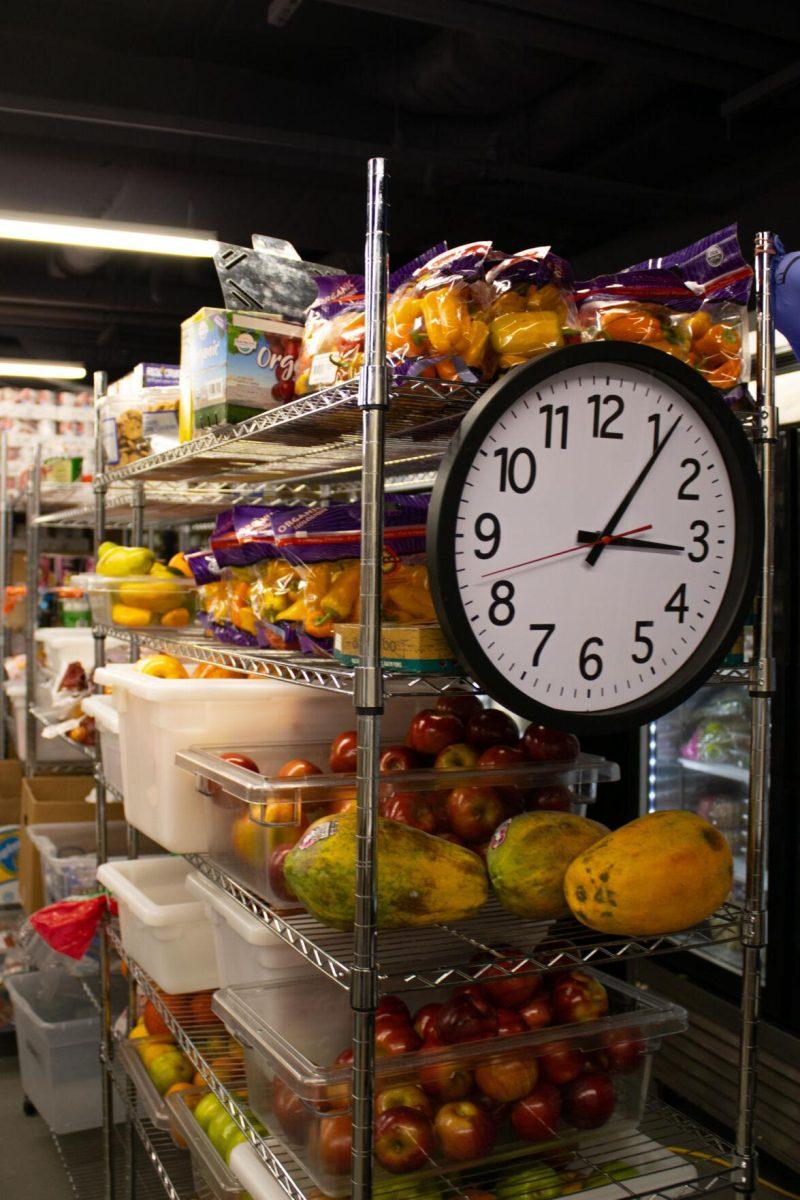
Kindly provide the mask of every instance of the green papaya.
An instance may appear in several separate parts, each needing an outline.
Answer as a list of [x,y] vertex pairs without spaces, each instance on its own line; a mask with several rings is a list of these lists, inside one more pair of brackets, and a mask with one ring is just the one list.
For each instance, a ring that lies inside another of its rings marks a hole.
[[98,549],[97,573],[102,576],[119,577],[148,574],[154,562],[154,553],[146,547],[127,547],[104,541]]
[[569,911],[564,894],[564,876],[571,862],[609,831],[599,823],[568,812],[540,811],[524,813],[507,820],[494,831],[487,853],[487,865],[490,879],[501,905],[516,915],[536,920],[549,920],[568,915]]
[[[398,822],[379,818],[377,830],[377,919],[379,929],[419,927],[458,920],[473,916],[487,900],[488,883],[482,859],[472,851]],[[285,881],[303,905],[323,924],[346,930],[352,929],[355,917],[356,851],[356,812],[350,811],[319,819],[308,828],[285,860]]]

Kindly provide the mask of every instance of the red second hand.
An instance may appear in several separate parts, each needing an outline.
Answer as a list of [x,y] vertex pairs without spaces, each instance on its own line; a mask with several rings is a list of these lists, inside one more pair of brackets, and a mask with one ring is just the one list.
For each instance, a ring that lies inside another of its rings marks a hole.
[[487,578],[499,574],[505,574],[509,571],[567,554],[579,550],[587,550],[596,545],[607,544],[623,537],[627,537],[653,529],[652,523],[616,534],[607,535],[592,543],[583,543],[555,552],[499,569],[482,574],[480,578]]

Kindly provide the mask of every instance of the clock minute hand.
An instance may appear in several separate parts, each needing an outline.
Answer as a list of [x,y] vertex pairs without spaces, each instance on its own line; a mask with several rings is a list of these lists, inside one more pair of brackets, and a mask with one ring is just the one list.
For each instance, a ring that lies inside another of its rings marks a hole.
[[624,496],[601,532],[599,538],[591,548],[585,559],[586,566],[594,566],[605,546],[604,539],[612,534],[617,524],[627,509],[682,419],[679,415],[656,447],[627,492]]
[[[678,545],[644,539],[628,537],[624,535],[617,535],[606,538],[606,544],[617,547],[659,551],[684,552],[686,547]],[[576,536],[576,543],[593,545],[597,544],[601,535],[597,532],[579,530]]]

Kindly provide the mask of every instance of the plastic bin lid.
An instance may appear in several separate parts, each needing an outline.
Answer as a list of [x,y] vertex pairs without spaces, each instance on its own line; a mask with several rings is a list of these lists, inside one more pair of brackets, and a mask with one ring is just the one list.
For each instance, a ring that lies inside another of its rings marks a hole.
[[86,641],[84,642],[93,643],[93,634],[91,628],[85,627],[62,627],[57,627],[36,628],[34,635],[36,641],[47,643],[51,642],[56,644],[60,642],[65,643]]
[[234,900],[223,892],[198,872],[193,872],[187,876],[185,883],[187,893],[211,906],[225,921],[231,929],[250,945],[263,947],[268,945],[283,944],[278,936],[256,917],[249,914]]
[[[138,697],[153,702],[167,703],[174,707],[176,701],[188,702],[210,700],[255,700],[269,696],[271,699],[277,691],[296,696],[297,689],[295,685],[280,680],[266,679],[162,679],[137,671],[132,664],[115,664],[95,669],[94,678],[96,682],[129,692]],[[175,654],[179,657],[181,652],[180,642],[176,639]]]

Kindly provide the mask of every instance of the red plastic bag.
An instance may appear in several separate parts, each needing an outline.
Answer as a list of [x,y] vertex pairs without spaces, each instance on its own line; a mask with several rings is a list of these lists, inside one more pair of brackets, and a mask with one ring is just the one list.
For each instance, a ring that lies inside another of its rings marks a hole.
[[31,915],[30,924],[52,950],[77,960],[81,959],[88,949],[96,933],[103,914],[108,911],[115,916],[117,912],[116,902],[104,893],[90,898],[61,901],[46,907]]

